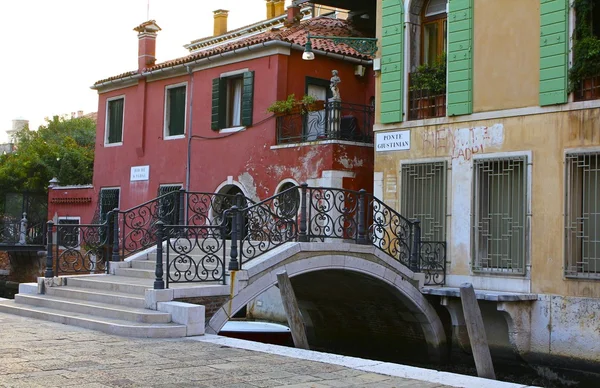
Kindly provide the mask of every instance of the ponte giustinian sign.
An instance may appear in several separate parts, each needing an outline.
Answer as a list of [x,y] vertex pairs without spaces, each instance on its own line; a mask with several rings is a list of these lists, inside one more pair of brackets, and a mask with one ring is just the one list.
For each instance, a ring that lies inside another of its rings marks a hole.
[[401,131],[378,133],[376,135],[376,152],[385,151],[410,150],[410,130]]

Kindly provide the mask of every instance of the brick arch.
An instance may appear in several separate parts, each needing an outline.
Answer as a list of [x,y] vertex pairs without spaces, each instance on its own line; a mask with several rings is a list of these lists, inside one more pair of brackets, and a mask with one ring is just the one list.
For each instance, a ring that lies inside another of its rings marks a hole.
[[[405,305],[412,313],[419,322],[427,344],[430,360],[442,361],[445,356],[446,335],[440,319],[434,309],[413,283],[404,276],[379,263],[355,256],[328,254],[318,254],[313,256],[299,258],[284,266],[290,278],[316,271],[329,270],[338,270],[351,271],[372,277],[384,283],[399,292]],[[243,288],[211,318],[206,329],[208,333],[218,333],[231,316],[259,295],[277,283],[275,273],[284,268],[278,267],[263,272],[255,277],[249,285]]]

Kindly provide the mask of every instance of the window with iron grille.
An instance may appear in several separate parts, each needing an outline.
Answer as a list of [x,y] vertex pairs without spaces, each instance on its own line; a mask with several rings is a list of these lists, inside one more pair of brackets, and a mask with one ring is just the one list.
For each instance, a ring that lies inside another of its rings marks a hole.
[[421,238],[425,241],[445,241],[446,197],[446,162],[434,162],[432,163],[406,164],[402,165],[401,174],[401,214],[410,219],[418,219],[421,224]]
[[120,188],[104,188],[100,190],[99,207],[99,215],[100,217],[99,222],[104,223],[107,219],[107,213],[119,207]]
[[158,196],[160,197],[159,204],[159,219],[166,225],[177,225],[179,218],[180,196],[179,190],[183,187],[179,184],[171,184],[167,185],[162,185],[159,187]]
[[480,159],[474,161],[474,170],[473,229],[473,271],[486,271],[505,272],[513,274],[525,274],[526,247],[525,238],[526,228],[527,204],[526,195],[527,191],[526,156],[510,158],[494,159]]
[[582,153],[566,154],[566,187],[565,210],[565,276],[590,277],[600,278],[600,152],[594,153]]
[[80,228],[75,226],[71,227],[65,226],[64,225],[80,225],[80,217],[58,217],[58,226],[60,233],[56,234],[60,237],[60,241],[58,241],[58,245],[63,247],[74,248],[79,248],[80,244]]

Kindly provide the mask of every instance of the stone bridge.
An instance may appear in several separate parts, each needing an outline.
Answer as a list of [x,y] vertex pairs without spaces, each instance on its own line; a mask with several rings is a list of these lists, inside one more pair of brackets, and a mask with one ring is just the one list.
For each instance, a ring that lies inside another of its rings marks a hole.
[[413,272],[375,247],[341,242],[317,243],[295,243],[286,244],[244,265],[244,269],[231,274],[231,297],[207,322],[206,332],[218,333],[229,319],[255,298],[277,284],[276,274],[285,270],[291,280],[306,326],[311,347],[333,349],[341,353],[351,352],[353,348],[370,349],[374,354],[386,348],[390,352],[390,343],[410,349],[414,356],[423,359],[440,360],[444,357],[446,337],[441,321],[432,306],[420,291],[425,279],[425,274]]

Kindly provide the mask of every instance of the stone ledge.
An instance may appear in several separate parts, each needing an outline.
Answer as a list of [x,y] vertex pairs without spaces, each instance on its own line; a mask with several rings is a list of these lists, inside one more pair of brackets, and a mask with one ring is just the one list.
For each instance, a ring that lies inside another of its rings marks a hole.
[[[495,291],[479,290],[475,290],[476,299],[481,300],[503,302],[530,301],[538,300],[538,294]],[[460,297],[460,289],[453,287],[423,287],[420,291],[424,294],[451,297]]]

